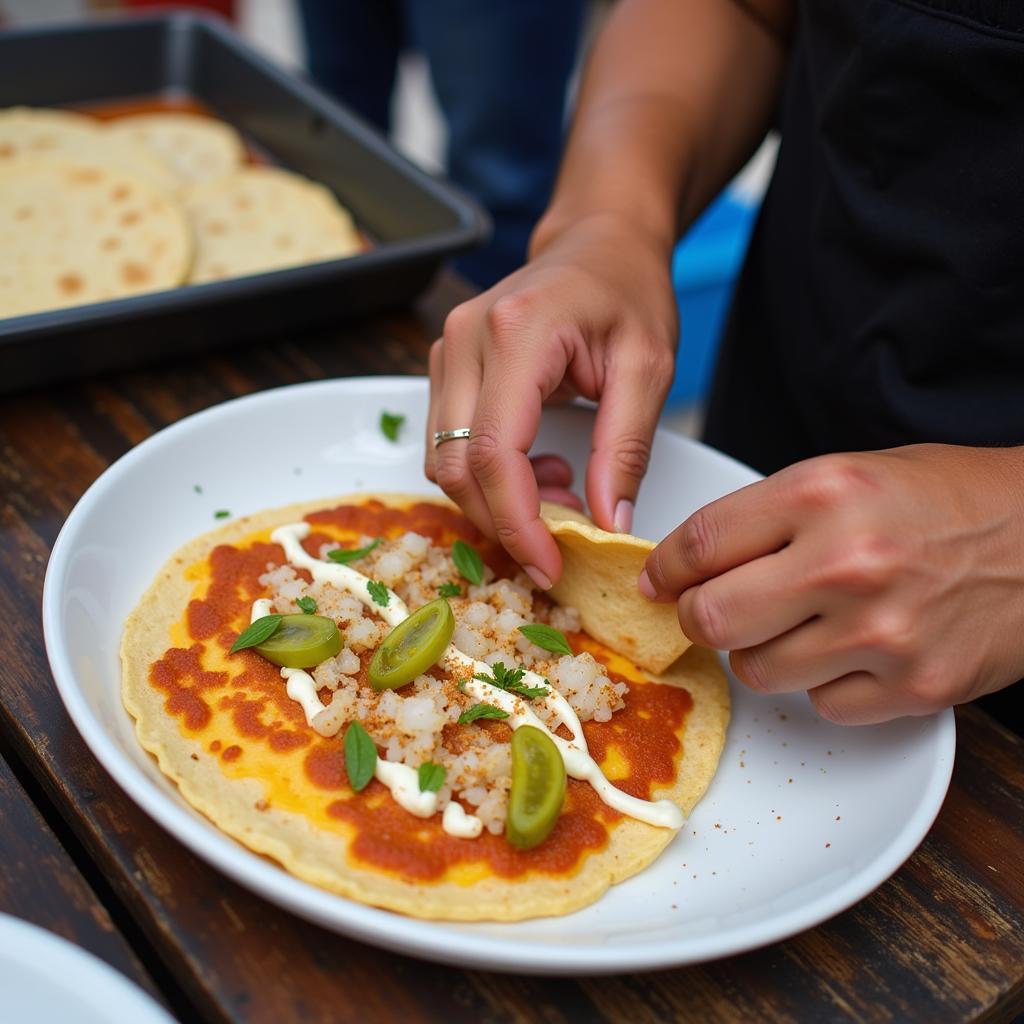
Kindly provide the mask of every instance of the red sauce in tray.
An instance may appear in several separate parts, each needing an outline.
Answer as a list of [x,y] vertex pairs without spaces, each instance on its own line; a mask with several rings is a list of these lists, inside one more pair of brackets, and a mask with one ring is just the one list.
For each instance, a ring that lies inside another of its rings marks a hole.
[[[188,113],[221,120],[213,110],[188,93],[175,91],[153,95],[125,98],[94,103],[75,105],[73,109],[103,121],[110,121],[129,116],[157,113]],[[274,163],[268,156],[243,135],[247,164],[264,165]]]

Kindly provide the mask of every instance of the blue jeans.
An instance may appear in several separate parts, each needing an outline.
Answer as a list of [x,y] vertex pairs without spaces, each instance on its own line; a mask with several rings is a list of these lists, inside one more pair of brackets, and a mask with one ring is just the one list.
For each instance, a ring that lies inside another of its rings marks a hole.
[[437,97],[448,124],[447,175],[486,207],[494,220],[494,235],[486,246],[457,260],[456,269],[479,286],[487,287],[524,263],[530,233],[549,201],[562,149],[566,89],[576,58],[585,0],[300,0],[312,79],[386,133],[390,128],[390,104],[399,53],[414,48],[425,55]]

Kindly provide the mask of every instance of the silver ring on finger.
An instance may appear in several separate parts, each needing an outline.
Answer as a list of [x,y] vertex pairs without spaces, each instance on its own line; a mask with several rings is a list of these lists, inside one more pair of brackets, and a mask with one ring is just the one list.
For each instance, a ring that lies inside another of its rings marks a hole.
[[445,442],[458,439],[469,439],[471,432],[471,428],[467,427],[462,427],[449,430],[436,431],[433,435],[433,445],[435,449]]

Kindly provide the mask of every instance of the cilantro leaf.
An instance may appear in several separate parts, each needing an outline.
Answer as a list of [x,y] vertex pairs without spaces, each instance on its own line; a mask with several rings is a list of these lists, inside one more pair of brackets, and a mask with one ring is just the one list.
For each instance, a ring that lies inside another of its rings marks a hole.
[[421,792],[437,792],[443,784],[446,776],[446,770],[443,765],[430,761],[419,764],[418,773],[419,788]]
[[347,728],[344,739],[344,753],[345,765],[351,787],[354,791],[359,792],[367,786],[374,775],[378,755],[374,742],[359,722],[353,721]]
[[222,509],[214,512],[214,518],[219,520],[228,518],[231,516],[231,512],[228,510]]
[[459,584],[452,582],[446,582],[441,585],[438,590],[439,596],[444,598],[457,597],[462,595],[462,589]]
[[240,634],[230,648],[229,653],[235,653],[240,650],[256,646],[266,641],[277,629],[280,625],[283,616],[277,614],[272,614],[258,618]]
[[521,666],[513,668],[506,669],[503,663],[497,662],[492,667],[495,677],[503,680],[499,684],[506,688],[511,688],[518,684],[525,674],[525,668]]
[[547,696],[550,690],[544,687],[528,687],[523,685],[519,685],[510,691],[527,699],[533,699]]
[[383,607],[387,607],[390,599],[390,593],[387,587],[381,582],[374,580],[369,580],[367,584],[367,591],[374,602]]
[[365,547],[352,549],[337,549],[329,551],[327,555],[328,559],[336,563],[343,564],[347,564],[366,556],[382,543],[382,538],[377,538]]
[[496,662],[492,667],[493,676],[488,676],[483,673],[475,673],[474,678],[527,699],[533,699],[547,695],[549,690],[543,687],[530,687],[523,684],[522,680],[525,674],[525,668],[506,669],[502,662]]
[[537,646],[549,652],[563,654],[572,656],[574,653],[565,636],[558,630],[548,625],[540,624],[529,624],[518,627],[519,631]]
[[382,410],[380,420],[380,429],[386,438],[393,442],[397,442],[399,430],[407,418],[402,414],[394,414]]
[[468,724],[482,718],[493,719],[504,719],[510,716],[508,712],[486,703],[480,703],[469,708],[460,715],[458,720],[458,724]]
[[452,556],[454,564],[462,576],[475,585],[480,585],[483,580],[483,563],[479,553],[471,546],[460,539],[455,541],[452,547]]
[[302,596],[297,599],[296,603],[304,614],[313,615],[317,610],[317,604],[314,598],[307,596]]

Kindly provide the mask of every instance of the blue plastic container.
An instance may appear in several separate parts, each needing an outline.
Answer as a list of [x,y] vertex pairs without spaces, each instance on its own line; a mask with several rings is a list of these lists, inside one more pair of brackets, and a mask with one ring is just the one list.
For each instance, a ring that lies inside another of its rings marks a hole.
[[719,343],[734,288],[747,248],[759,204],[725,191],[694,224],[677,246],[673,255],[672,276],[680,317],[680,339],[674,381],[665,407],[675,409],[698,402],[706,396],[710,383]]

